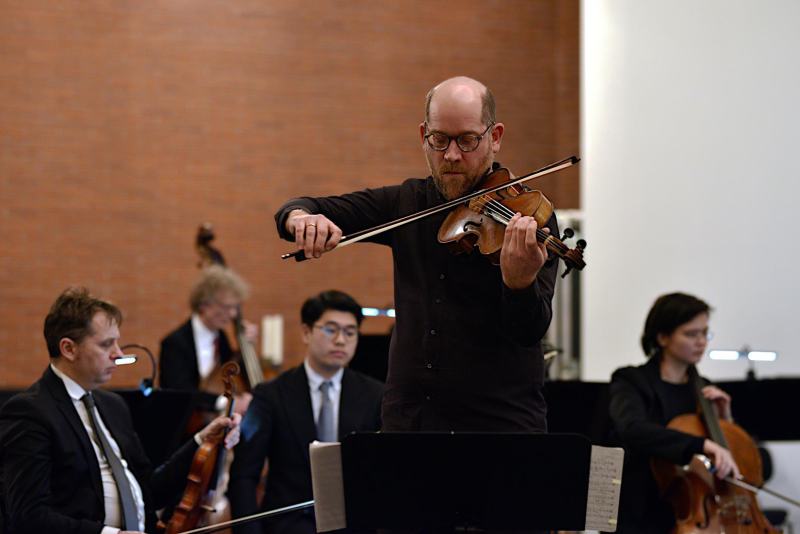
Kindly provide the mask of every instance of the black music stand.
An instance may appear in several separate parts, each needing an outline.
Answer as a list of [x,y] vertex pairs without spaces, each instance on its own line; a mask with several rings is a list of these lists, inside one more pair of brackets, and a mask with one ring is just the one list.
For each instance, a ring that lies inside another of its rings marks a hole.
[[341,447],[342,476],[347,527],[351,529],[417,529],[424,528],[466,530],[484,529],[553,530],[583,530],[586,518],[588,487],[592,450],[591,443],[583,436],[562,434],[404,433],[355,433],[345,438]]
[[156,389],[149,396],[145,396],[139,389],[113,390],[122,396],[131,411],[134,428],[142,443],[145,452],[153,465],[159,465],[168,459],[183,443],[185,438],[184,433],[195,403],[195,392],[163,389]]

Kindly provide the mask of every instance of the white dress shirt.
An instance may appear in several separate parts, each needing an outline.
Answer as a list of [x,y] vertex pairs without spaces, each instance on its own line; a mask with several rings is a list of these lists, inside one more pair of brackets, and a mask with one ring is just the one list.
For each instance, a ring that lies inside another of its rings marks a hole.
[[[212,331],[205,325],[197,314],[193,314],[191,320],[193,335],[197,357],[198,369],[201,381],[206,379],[218,365],[216,350],[216,342],[220,334],[219,331]],[[219,395],[216,400],[215,405],[215,410],[221,412],[227,408],[227,398],[223,395]]]
[[[91,441],[100,469],[104,499],[105,513],[104,527],[100,534],[118,534],[122,525],[122,513],[118,489],[113,476],[111,468],[102,452],[102,447],[98,438],[95,434],[89,415],[84,404],[81,399],[88,392],[68,376],[51,364],[51,369],[62,380],[76,410]],[[100,426],[100,431],[104,433],[113,450],[121,460],[136,503],[139,527],[140,531],[144,532],[144,502],[141,488],[122,455],[119,446],[106,426],[98,410],[94,411]]]
[[212,331],[205,325],[197,314],[193,314],[191,320],[193,335],[197,357],[198,369],[201,380],[206,379],[214,369],[217,363],[215,342],[219,335],[219,331]]
[[304,365],[308,380],[315,425],[318,420],[322,402],[322,394],[319,388],[323,382],[329,381],[333,384],[328,390],[328,394],[333,406],[334,414],[334,425],[335,435],[338,436],[341,389],[341,384],[344,368],[341,369],[328,380],[313,370],[306,359]]

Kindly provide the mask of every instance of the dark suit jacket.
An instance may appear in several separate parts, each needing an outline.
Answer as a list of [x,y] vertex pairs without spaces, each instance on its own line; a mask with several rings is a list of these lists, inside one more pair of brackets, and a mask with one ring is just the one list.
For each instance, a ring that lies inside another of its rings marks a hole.
[[[159,380],[162,388],[176,389],[187,391],[198,391],[200,380],[194,336],[190,319],[165,337],[161,342],[159,361]],[[220,331],[219,345],[220,363],[224,363],[233,359],[233,353],[228,339],[224,331]],[[213,411],[217,396],[203,393],[198,396],[196,404],[201,409]]]
[[[99,466],[88,435],[60,378],[48,367],[41,379],[25,391],[9,400],[0,410],[0,492],[5,504],[7,534],[75,533],[96,534],[102,529],[104,517],[104,500]],[[94,394],[98,410],[142,489],[145,503],[147,532],[154,532],[156,518],[154,512],[168,496],[182,490],[197,445],[192,441],[187,443],[166,463],[154,472],[135,432],[127,405],[117,394],[97,389]]]
[[610,415],[616,440],[623,445],[626,451],[617,533],[665,533],[671,530],[675,522],[671,507],[661,498],[650,468],[650,458],[659,457],[677,464],[687,464],[694,454],[702,453],[704,439],[666,428],[667,422],[664,412],[665,401],[657,385],[660,378],[659,357],[652,357],[644,366],[619,368],[612,376],[610,387]]
[[[260,478],[265,459],[269,459],[266,489],[260,510],[269,510],[310,500],[312,496],[309,451],[309,443],[317,438],[305,366],[301,365],[284,373],[274,380],[256,387],[253,393],[253,398],[243,421],[241,441],[235,450],[228,491],[234,518],[259,512],[255,496],[255,490]],[[342,380],[338,430],[340,439],[353,431],[371,431],[380,429],[380,405],[383,385],[379,381],[345,368]],[[271,522],[263,521],[263,530],[258,523],[251,523],[235,529],[236,534],[269,532],[276,533],[315,533],[313,515],[293,513]]]

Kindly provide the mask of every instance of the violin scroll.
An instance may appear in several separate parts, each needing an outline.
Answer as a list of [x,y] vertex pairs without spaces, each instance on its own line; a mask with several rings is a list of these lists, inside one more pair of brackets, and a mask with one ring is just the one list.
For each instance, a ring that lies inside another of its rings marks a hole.
[[[566,269],[562,274],[562,278],[566,277],[571,272],[573,268],[581,270],[586,266],[585,262],[583,259],[583,253],[588,243],[583,239],[578,239],[575,248],[567,250],[562,257],[566,265]],[[565,228],[564,233],[561,239],[562,243],[566,239],[570,238],[574,236],[574,231],[570,228]]]

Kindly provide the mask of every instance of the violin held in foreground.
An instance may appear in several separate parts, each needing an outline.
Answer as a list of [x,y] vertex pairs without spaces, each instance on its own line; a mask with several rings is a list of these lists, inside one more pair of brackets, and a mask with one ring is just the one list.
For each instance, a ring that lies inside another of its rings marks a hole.
[[562,240],[574,236],[573,229],[566,228],[562,239],[549,233],[543,229],[553,212],[553,203],[539,191],[530,189],[523,184],[508,185],[513,181],[508,169],[500,168],[486,176],[482,184],[484,190],[490,191],[472,199],[451,211],[439,229],[438,236],[439,242],[453,245],[452,249],[457,252],[469,252],[476,248],[483,254],[489,256],[492,263],[499,264],[500,253],[504,240],[505,229],[512,217],[517,213],[534,217],[538,226],[536,233],[538,241],[544,243],[549,253],[554,254],[563,260],[567,267],[562,276],[566,276],[572,269],[582,270],[586,265],[582,255],[587,243],[582,239],[578,241],[574,250],[567,247]]
[[[161,534],[176,534],[188,531],[200,525],[207,515],[215,511],[213,506],[214,494],[217,479],[221,476],[221,470],[225,463],[225,456],[224,433],[200,445],[195,453],[187,479],[187,483],[181,500],[175,509],[172,516],[166,525],[159,522],[158,529]],[[239,375],[240,370],[238,365],[234,362],[227,362],[222,367],[222,377],[225,387],[224,395],[228,401],[227,417],[233,417],[234,397],[234,387],[233,377]]]
[[[528,189],[523,183],[572,166],[581,161],[578,157],[572,156],[546,166],[530,174],[512,179],[508,169],[498,169],[485,178],[481,189],[445,203],[342,237],[335,248],[339,248],[448,210],[454,209],[440,228],[439,241],[456,243],[461,250],[471,250],[475,245],[486,254],[498,254],[502,246],[504,227],[516,212],[535,218],[540,227],[537,231],[537,239],[545,244],[549,252],[563,259],[567,267],[564,276],[573,269],[582,270],[586,265],[582,255],[587,243],[579,239],[575,249],[569,249],[559,237],[550,235],[542,229],[552,213],[553,205],[541,192]],[[298,262],[306,259],[303,249],[282,255],[282,259],[294,258]],[[570,229],[565,229],[564,238],[572,237],[575,233]]]

